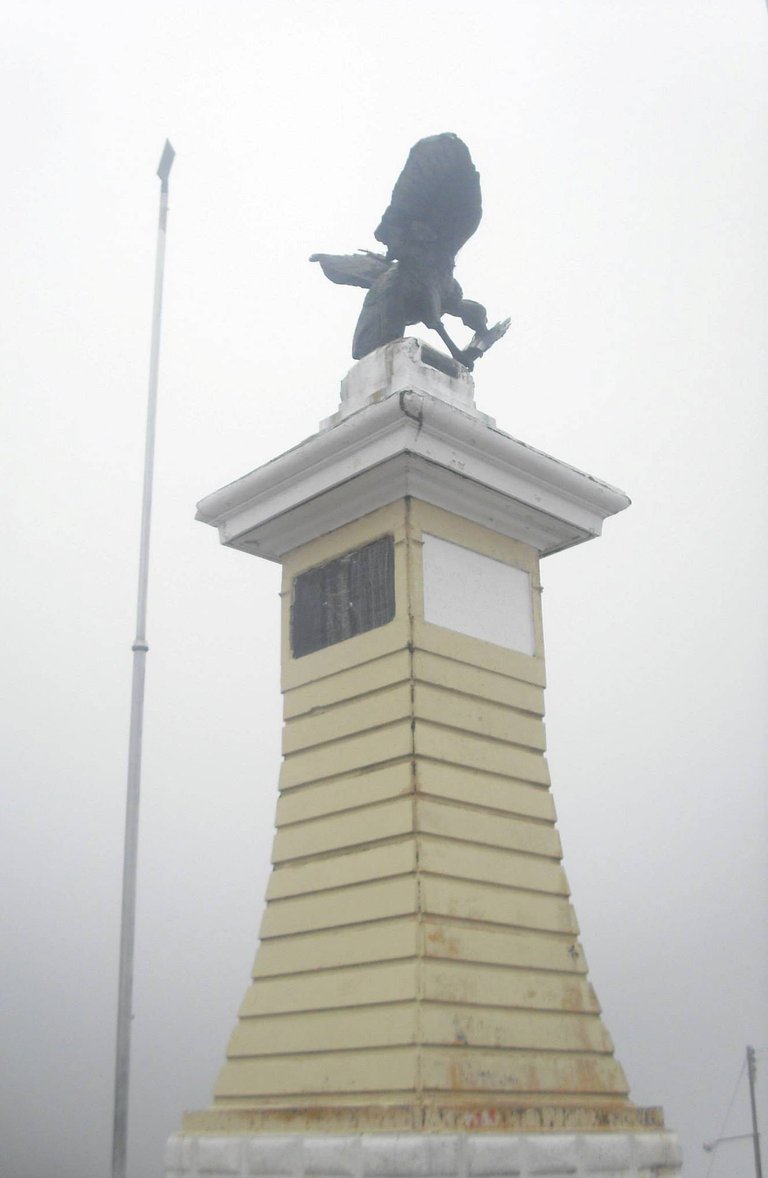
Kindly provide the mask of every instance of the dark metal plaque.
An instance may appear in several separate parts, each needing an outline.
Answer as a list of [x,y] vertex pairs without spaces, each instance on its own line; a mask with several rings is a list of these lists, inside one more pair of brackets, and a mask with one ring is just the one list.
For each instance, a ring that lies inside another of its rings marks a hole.
[[394,542],[392,536],[387,536],[297,576],[293,583],[293,599],[291,609],[291,644],[293,656],[298,658],[381,626],[392,620],[395,613],[394,566]]

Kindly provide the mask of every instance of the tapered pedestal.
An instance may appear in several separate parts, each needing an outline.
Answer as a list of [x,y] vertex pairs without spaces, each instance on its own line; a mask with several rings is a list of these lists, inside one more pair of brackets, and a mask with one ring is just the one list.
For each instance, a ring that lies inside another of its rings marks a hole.
[[506,436],[475,409],[469,374],[422,353],[418,341],[400,341],[361,361],[342,387],[341,409],[313,439],[201,503],[199,517],[218,526],[224,542],[283,563],[283,756],[272,872],[254,969],[209,1110],[187,1114],[181,1134],[169,1143],[168,1175],[218,1174],[672,1174],[677,1150],[658,1110],[635,1107],[591,987],[561,857],[544,749],[544,666],[539,557],[599,534],[602,519],[628,505],[625,495]]

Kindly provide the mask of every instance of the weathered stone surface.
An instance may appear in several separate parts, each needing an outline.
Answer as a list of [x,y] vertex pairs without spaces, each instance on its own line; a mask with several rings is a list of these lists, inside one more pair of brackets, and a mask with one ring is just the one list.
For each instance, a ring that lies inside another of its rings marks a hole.
[[387,1134],[328,1136],[285,1135],[175,1136],[168,1145],[166,1178],[374,1178],[573,1178],[670,1178],[681,1173],[680,1151],[672,1135],[664,1132],[633,1133],[503,1134]]

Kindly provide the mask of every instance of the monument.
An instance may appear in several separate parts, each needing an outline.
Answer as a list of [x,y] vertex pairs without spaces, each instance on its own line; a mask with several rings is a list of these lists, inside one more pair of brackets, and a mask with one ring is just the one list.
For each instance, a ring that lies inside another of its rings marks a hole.
[[[166,1178],[277,1176],[492,1178],[599,1174],[604,1178],[656,1178],[680,1173],[679,1149],[659,1109],[634,1106],[590,982],[561,856],[545,753],[540,559],[600,535],[603,520],[629,506],[625,494],[509,436],[476,407],[470,365],[490,346],[483,308],[466,312],[476,338],[464,352],[450,341],[450,357],[415,339],[400,338],[407,323],[467,310],[452,277],[453,247],[480,211],[470,157],[456,136],[439,136],[415,146],[403,175],[435,154],[458,161],[456,232],[447,250],[421,214],[414,221],[430,248],[413,260],[400,178],[392,196],[399,229],[376,231],[389,249],[369,287],[355,339],[362,357],[342,382],[339,409],[305,442],[200,502],[197,518],[217,528],[223,544],[282,564],[283,753],[271,876],[254,966],[209,1109],[188,1113],[167,1146]],[[320,256],[326,273],[353,274],[353,264]],[[439,216],[450,223],[450,200]]]

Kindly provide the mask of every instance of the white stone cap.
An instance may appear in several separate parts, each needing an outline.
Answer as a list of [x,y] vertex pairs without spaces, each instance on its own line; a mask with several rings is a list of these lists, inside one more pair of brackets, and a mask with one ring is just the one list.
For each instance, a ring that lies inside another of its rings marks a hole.
[[335,414],[321,422],[320,430],[332,428],[351,414],[386,397],[406,391],[428,394],[451,404],[491,426],[495,425],[494,419],[477,411],[474,398],[474,381],[470,371],[444,353],[438,351],[415,337],[397,340],[374,351],[356,363],[342,381],[340,391],[340,407]]
[[[458,407],[454,378],[431,367],[420,379],[442,389],[442,395],[410,387],[380,395],[374,386],[366,400],[353,380],[348,401],[351,406],[359,396],[365,403],[287,452],[199,502],[196,518],[218,528],[221,543],[277,562],[290,550],[405,496],[412,496],[529,544],[545,556],[600,535],[603,520],[627,507],[631,500],[622,492],[502,432],[470,406]],[[361,362],[369,373],[376,370],[382,350]]]

